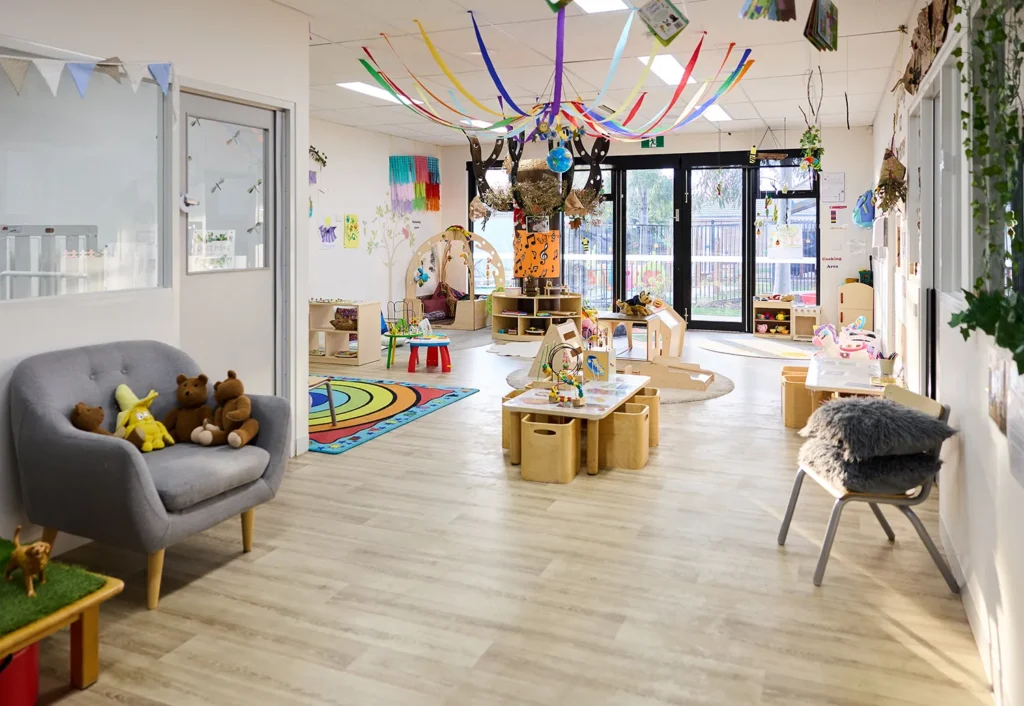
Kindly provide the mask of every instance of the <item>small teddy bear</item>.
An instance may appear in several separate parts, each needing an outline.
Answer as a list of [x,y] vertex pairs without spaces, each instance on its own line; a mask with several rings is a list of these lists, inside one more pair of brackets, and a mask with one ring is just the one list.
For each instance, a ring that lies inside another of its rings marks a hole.
[[244,393],[244,386],[241,380],[237,378],[235,371],[228,370],[227,379],[214,383],[214,396],[218,404],[211,423],[208,419],[203,427],[193,431],[191,436],[192,442],[207,446],[228,444],[234,448],[240,448],[248,443],[256,436],[259,430],[259,422],[251,417],[251,401]]
[[71,422],[74,427],[83,431],[125,439],[131,443],[140,450],[145,442],[145,437],[141,430],[136,429],[126,436],[126,428],[122,426],[117,429],[116,433],[112,434],[103,427],[105,413],[101,407],[90,407],[83,402],[78,402],[71,412]]
[[20,568],[28,597],[35,597],[36,593],[34,589],[33,580],[38,576],[40,584],[46,584],[45,569],[49,562],[49,556],[52,549],[51,545],[41,541],[26,545],[21,545],[20,538],[21,524],[16,528],[13,538],[14,548],[5,572],[4,580],[11,581],[13,572]]
[[172,408],[165,417],[164,424],[176,442],[188,442],[192,440],[193,432],[202,429],[205,421],[212,418],[213,413],[207,403],[208,397],[208,378],[203,373],[196,377],[189,377],[181,373],[177,378],[177,406]]

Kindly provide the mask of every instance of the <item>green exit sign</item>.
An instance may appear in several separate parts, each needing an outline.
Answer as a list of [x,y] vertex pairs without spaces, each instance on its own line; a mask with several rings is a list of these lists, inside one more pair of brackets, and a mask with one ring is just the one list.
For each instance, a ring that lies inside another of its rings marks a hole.
[[642,140],[641,144],[641,148],[664,148],[664,136],[658,136],[658,137],[647,139]]

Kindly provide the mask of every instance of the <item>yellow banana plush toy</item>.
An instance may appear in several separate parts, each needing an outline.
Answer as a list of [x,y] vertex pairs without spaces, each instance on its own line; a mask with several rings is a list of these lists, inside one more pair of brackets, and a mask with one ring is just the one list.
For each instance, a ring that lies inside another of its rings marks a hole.
[[168,445],[173,445],[174,441],[163,424],[155,419],[148,408],[159,394],[153,389],[145,398],[139,399],[127,385],[121,384],[115,389],[115,398],[121,411],[118,415],[117,422],[117,428],[124,426],[126,437],[130,438],[133,431],[138,429],[145,438],[140,450],[144,452],[161,449]]

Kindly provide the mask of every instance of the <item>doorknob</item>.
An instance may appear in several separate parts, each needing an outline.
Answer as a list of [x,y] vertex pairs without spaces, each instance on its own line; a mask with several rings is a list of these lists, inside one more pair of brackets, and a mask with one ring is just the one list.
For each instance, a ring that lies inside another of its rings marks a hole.
[[193,210],[200,203],[198,199],[190,198],[187,194],[183,193],[180,196],[179,207],[182,212],[187,214]]

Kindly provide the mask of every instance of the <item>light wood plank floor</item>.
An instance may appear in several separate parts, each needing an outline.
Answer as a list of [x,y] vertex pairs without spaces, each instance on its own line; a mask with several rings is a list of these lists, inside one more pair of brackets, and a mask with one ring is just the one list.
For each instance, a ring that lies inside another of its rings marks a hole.
[[[238,519],[168,549],[160,610],[145,610],[145,557],[91,544],[63,557],[126,579],[126,591],[102,610],[101,681],[86,693],[67,692],[67,636],[49,638],[42,649],[44,704],[161,704],[499,706],[509,705],[650,706],[657,704],[770,705],[991,704],[991,697],[960,601],[951,595],[907,521],[889,511],[898,540],[891,546],[866,507],[847,508],[823,588],[812,587],[811,578],[831,499],[808,480],[786,548],[774,541],[792,483],[799,437],[781,425],[778,396],[781,361],[735,357],[701,351],[688,336],[686,356],[734,379],[737,391],[718,400],[663,407],[661,444],[646,471],[584,474],[567,486],[524,483],[500,451],[500,401],[507,373],[528,363],[475,349],[455,351],[452,375],[418,373],[414,379],[479,387],[480,393],[340,456],[307,454],[294,461],[277,499],[256,511],[255,551],[243,556]],[[406,379],[404,350],[398,368],[385,372],[383,363],[331,373]],[[937,537],[937,501],[920,513]]]

